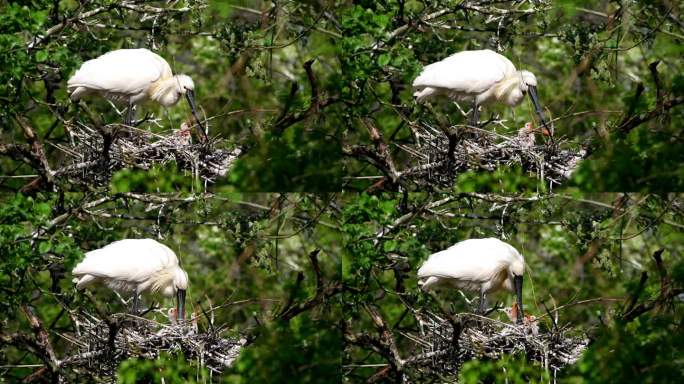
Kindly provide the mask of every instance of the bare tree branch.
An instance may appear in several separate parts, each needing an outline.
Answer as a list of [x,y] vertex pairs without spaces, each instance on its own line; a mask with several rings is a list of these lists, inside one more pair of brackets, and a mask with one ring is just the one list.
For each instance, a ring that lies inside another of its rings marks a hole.
[[[311,96],[309,102],[309,106],[306,110],[298,112],[286,113],[285,108],[283,111],[283,115],[274,123],[273,130],[275,133],[280,134],[287,128],[292,125],[319,113],[322,109],[339,101],[336,97],[329,97],[321,101],[316,80],[312,67],[314,61],[313,59],[304,63],[304,68],[306,72],[311,90]],[[291,89],[290,97],[295,96]]]
[[338,294],[342,292],[342,286],[341,282],[336,280],[331,282],[325,283],[322,276],[320,267],[317,256],[321,249],[317,249],[308,254],[316,279],[316,292],[314,296],[305,301],[294,304],[290,304],[289,307],[285,307],[282,312],[275,317],[278,319],[284,321],[288,321],[294,317],[323,303]]
[[29,124],[26,118],[22,116],[15,116],[16,121],[18,122],[22,129],[24,136],[28,141],[37,160],[40,163],[41,169],[45,175],[46,180],[51,183],[53,178],[51,168],[47,160],[43,146],[39,138],[35,133],[33,128]]
[[392,183],[396,183],[399,176],[386,143],[384,141],[381,132],[367,119],[360,119],[361,123],[365,126],[380,158],[384,163],[382,169],[387,169],[387,175]]

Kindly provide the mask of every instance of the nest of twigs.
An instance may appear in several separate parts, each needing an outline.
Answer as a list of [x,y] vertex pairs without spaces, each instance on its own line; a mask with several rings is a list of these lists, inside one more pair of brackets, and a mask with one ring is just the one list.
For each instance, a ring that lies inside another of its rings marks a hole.
[[452,186],[458,174],[468,171],[492,172],[501,166],[519,166],[524,172],[536,175],[537,179],[542,180],[551,187],[561,184],[569,178],[586,153],[583,149],[575,147],[565,139],[561,138],[537,138],[538,144],[530,145],[519,139],[516,132],[511,135],[505,135],[493,132],[492,128],[477,128],[466,126],[454,126],[447,129],[441,129],[424,122],[418,122],[411,126],[415,139],[415,144],[410,146],[399,145],[418,165],[402,172],[402,175],[411,175],[412,179],[430,185]]
[[70,144],[60,144],[56,146],[64,153],[66,164],[57,172],[66,176],[73,182],[80,182],[90,185],[106,185],[114,172],[126,168],[147,170],[154,166],[163,166],[171,162],[175,163],[179,171],[185,171],[208,183],[214,182],[218,177],[225,176],[242,152],[239,146],[229,150],[220,148],[225,145],[221,139],[215,138],[203,143],[193,143],[188,128],[158,133],[145,129],[119,124],[111,124],[98,128],[94,128],[79,122],[66,126],[71,138]]
[[547,370],[557,371],[576,362],[587,347],[589,340],[583,335],[573,335],[573,330],[569,327],[554,327],[547,331],[541,331],[537,320],[532,321],[528,318],[522,326],[468,313],[458,314],[449,319],[431,312],[423,312],[417,316],[419,323],[419,334],[415,336],[423,350],[424,356],[430,356],[425,365],[429,369],[445,375],[457,374],[462,364],[470,360],[500,359],[505,355],[523,355],[527,360],[537,362]]
[[64,360],[71,365],[86,367],[100,377],[114,377],[120,362],[129,358],[156,359],[163,352],[174,354],[182,353],[187,361],[196,361],[198,366],[208,369],[211,374],[219,374],[232,365],[248,341],[243,337],[224,337],[225,328],[215,326],[206,330],[199,331],[196,321],[190,320],[180,324],[162,324],[155,321],[125,314],[110,315],[106,321],[93,315],[83,313],[76,316],[76,331],[71,342],[78,346],[79,353]]

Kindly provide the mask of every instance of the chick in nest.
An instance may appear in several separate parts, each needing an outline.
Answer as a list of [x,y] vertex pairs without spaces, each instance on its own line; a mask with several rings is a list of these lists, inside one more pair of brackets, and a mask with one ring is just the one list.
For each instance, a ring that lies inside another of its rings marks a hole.
[[[536,316],[528,314],[523,314],[523,327],[527,330],[534,336],[539,336],[539,329],[538,322]],[[517,303],[514,302],[510,308],[506,308],[502,309],[512,323],[515,323],[517,318],[519,309],[518,308]]]

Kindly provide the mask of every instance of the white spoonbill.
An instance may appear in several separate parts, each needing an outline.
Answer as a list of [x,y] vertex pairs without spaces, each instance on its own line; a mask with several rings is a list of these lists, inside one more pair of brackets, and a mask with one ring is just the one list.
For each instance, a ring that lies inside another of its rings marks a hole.
[[548,128],[538,101],[536,88],[537,84],[536,77],[531,72],[524,70],[518,71],[509,59],[491,50],[475,50],[458,52],[438,62],[425,66],[421,73],[413,82],[414,95],[419,103],[436,96],[444,96],[457,101],[473,101],[473,108],[471,114],[471,125],[476,127],[478,120],[478,107],[496,102],[505,104],[512,107],[521,103],[527,92],[531,99],[544,127]]
[[138,296],[143,293],[157,293],[167,297],[177,296],[176,311],[180,319],[184,319],[185,311],[185,297],[188,284],[188,277],[186,272],[180,267],[175,253],[168,247],[152,239],[125,239],[109,244],[102,248],[87,252],[85,259],[74,268],[72,272],[75,277],[76,289],[82,289],[94,283],[101,283],[122,294],[134,293],[133,313],[138,313]]
[[78,101],[81,97],[91,94],[96,94],[113,101],[121,101],[127,103],[129,109],[125,124],[132,124],[133,106],[149,100],[155,101],[165,107],[174,106],[184,94],[197,123],[205,138],[207,137],[196,110],[194,95],[194,83],[189,76],[182,74],[174,76],[168,63],[160,56],[146,49],[119,49],[104,54],[96,58],[84,62],[76,72],[68,81],[68,90],[72,101]]
[[514,247],[496,238],[485,238],[483,239],[470,239],[459,242],[445,250],[432,254],[418,271],[419,283],[424,291],[434,287],[449,286],[464,290],[479,291],[480,297],[480,312],[485,313],[485,294],[503,289],[516,293],[519,311],[516,313],[518,325],[523,322],[522,291],[524,267],[524,258]]

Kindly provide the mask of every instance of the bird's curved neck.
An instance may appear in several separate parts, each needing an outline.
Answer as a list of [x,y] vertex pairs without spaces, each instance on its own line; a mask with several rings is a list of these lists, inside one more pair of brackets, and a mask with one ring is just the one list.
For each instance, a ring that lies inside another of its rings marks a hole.
[[520,86],[521,80],[519,72],[515,72],[510,74],[503,79],[498,85],[496,91],[496,96],[497,100],[505,101],[504,100],[513,88]]
[[501,282],[502,288],[513,293],[514,289],[512,278],[510,271],[510,266],[504,263],[500,263],[496,276]]
[[172,285],[175,274],[175,269],[171,268],[164,268],[154,274],[151,278],[152,282],[151,289],[150,289],[152,293],[161,293],[168,285]]
[[154,100],[167,107],[173,105],[178,101],[177,82],[176,78],[172,75],[171,77],[163,78],[154,83],[149,89],[149,95],[150,99]]

